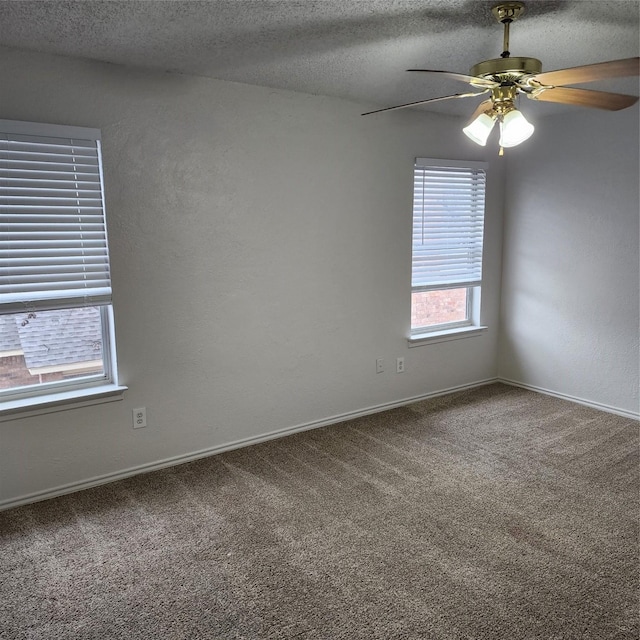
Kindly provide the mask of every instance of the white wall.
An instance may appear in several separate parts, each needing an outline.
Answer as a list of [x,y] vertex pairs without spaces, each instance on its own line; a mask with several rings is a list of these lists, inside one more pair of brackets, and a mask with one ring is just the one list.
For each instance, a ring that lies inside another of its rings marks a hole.
[[[0,505],[66,485],[284,429],[496,376],[502,220],[502,165],[490,151],[483,320],[491,329],[478,337],[408,349],[412,167],[414,156],[480,159],[483,151],[461,136],[459,119],[407,111],[365,118],[358,116],[369,105],[173,74],[149,73],[116,66],[0,49],[0,118],[101,127],[121,382],[129,386],[124,401],[0,423]],[[131,409],[146,405],[149,427],[133,431]],[[406,374],[397,374],[391,369],[397,355],[406,357]],[[384,356],[388,370],[376,376],[375,358]]]
[[638,107],[615,113],[567,108],[566,115],[544,119],[532,139],[511,154],[507,170],[507,183],[502,313],[499,372],[502,377],[632,413],[638,413],[639,365],[638,337],[639,323],[639,290]]

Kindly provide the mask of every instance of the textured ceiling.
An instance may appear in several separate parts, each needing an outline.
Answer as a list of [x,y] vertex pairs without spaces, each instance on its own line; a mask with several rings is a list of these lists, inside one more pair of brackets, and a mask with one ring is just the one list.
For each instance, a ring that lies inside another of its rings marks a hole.
[[[467,73],[474,63],[499,56],[502,49],[502,30],[489,11],[499,0],[202,0],[0,0],[0,45],[149,68],[181,72],[246,83],[340,97],[374,105],[387,106],[469,90],[466,84],[431,76],[405,73],[406,68],[422,67]],[[639,5],[638,1],[528,0],[524,16],[511,27],[511,55],[540,58],[544,71],[639,55]],[[588,88],[638,93],[637,78],[591,84]],[[455,100],[428,106],[431,110],[462,115],[475,107],[467,101]],[[531,107],[542,115],[576,107],[531,103]]]

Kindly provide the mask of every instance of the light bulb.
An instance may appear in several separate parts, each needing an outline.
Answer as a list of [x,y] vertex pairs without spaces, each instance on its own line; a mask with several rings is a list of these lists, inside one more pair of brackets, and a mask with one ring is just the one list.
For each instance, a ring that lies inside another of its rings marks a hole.
[[469,125],[463,128],[463,132],[472,140],[481,146],[485,146],[489,135],[495,123],[496,117],[495,115],[490,116],[485,113],[481,113],[477,118],[472,121]]
[[501,133],[499,143],[503,147],[512,147],[517,145],[528,139],[534,133],[534,126],[528,122],[522,114],[518,110],[514,109],[506,114],[500,124],[500,129]]

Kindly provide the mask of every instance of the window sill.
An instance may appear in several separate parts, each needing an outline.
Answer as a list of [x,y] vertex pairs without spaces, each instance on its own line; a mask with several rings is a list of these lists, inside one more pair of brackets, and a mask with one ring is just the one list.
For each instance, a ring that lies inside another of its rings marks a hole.
[[474,337],[484,334],[488,330],[488,326],[467,326],[413,335],[408,338],[408,347],[417,347],[429,344]]
[[18,399],[0,403],[0,422],[18,419],[98,404],[122,400],[127,387],[112,384],[93,387]]

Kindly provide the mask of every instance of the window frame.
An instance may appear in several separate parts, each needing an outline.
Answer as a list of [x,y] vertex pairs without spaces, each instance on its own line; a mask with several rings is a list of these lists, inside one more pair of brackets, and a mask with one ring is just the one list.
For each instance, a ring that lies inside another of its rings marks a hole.
[[[467,288],[465,319],[454,321],[414,327],[410,321],[408,341],[410,346],[418,346],[428,343],[475,336],[485,332],[488,327],[481,325],[481,299],[482,279],[476,284],[467,285],[465,281],[451,283],[440,287],[429,285],[425,286],[413,285],[414,272],[413,267],[414,254],[413,247],[413,231],[414,227],[413,212],[415,205],[415,181],[416,169],[428,168],[441,169],[451,168],[484,171],[484,184],[482,220],[483,229],[481,247],[484,252],[484,219],[486,215],[486,186],[488,170],[488,163],[479,161],[469,161],[449,160],[419,157],[414,160],[414,187],[412,201],[412,274],[411,295],[423,291],[441,291]],[[410,308],[413,310],[413,300]]]
[[[100,129],[20,121],[0,120],[0,135],[5,140],[14,136],[30,136],[34,138],[54,138],[90,141],[95,144],[95,160],[97,160],[96,185],[93,189],[100,196],[100,223],[103,227],[105,272],[107,276],[108,295],[100,294],[99,299],[93,296],[60,297],[60,288],[46,286],[49,281],[44,278],[33,302],[29,301],[24,293],[11,293],[13,285],[9,279],[9,294],[0,308],[0,315],[12,315],[28,311],[43,311],[69,308],[98,307],[100,311],[102,373],[90,373],[74,378],[19,386],[0,390],[0,421],[13,418],[15,413],[36,413],[59,408],[70,403],[92,404],[121,398],[126,388],[118,383],[118,376],[114,321],[110,289],[110,264],[106,220],[103,167]],[[5,203],[0,204],[0,209],[16,219],[16,213],[11,211],[11,202],[16,196],[7,191]],[[49,208],[59,203],[53,200],[37,203],[44,208]],[[11,233],[11,219],[6,217],[7,233]],[[59,188],[47,185],[49,193]],[[15,189],[8,178],[8,190]],[[55,295],[42,297],[49,290]],[[18,177],[14,179],[19,185],[23,179]],[[76,222],[79,229],[85,222]],[[28,182],[24,189],[32,189]],[[49,226],[54,218],[50,221],[42,223]],[[7,156],[9,169],[11,156]],[[55,151],[38,151],[43,154]],[[47,177],[50,184],[56,181]],[[54,198],[57,194],[51,195],[44,196]],[[16,301],[16,296],[25,298]],[[27,167],[31,171],[39,169]],[[36,197],[41,198],[40,194],[36,192]]]

